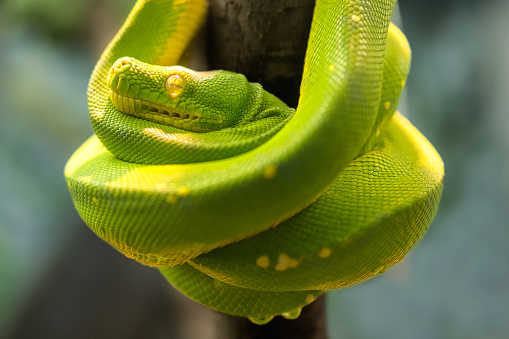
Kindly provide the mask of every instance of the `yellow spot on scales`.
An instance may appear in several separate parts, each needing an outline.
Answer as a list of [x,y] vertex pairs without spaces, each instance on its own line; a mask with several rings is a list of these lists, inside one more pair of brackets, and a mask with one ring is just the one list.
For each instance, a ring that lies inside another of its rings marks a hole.
[[287,312],[282,313],[281,315],[285,318],[291,320],[297,319],[300,315],[302,310],[301,308],[297,308],[297,309]]
[[271,164],[272,165],[268,165],[264,170],[264,172],[263,174],[264,178],[268,179],[272,179],[276,176],[277,172],[277,168],[276,166]]
[[334,66],[332,63],[328,68],[329,71],[333,71],[334,67]]
[[166,197],[166,201],[171,204],[175,204],[177,201],[177,197],[175,195],[171,194]]
[[98,202],[98,198],[97,197],[93,197],[92,200],[94,204],[97,204]]
[[391,106],[391,102],[390,101],[386,101],[384,105],[385,110],[389,110]]
[[312,302],[316,299],[314,295],[310,294],[309,293],[306,297],[306,301],[308,304]]
[[326,258],[330,256],[332,251],[331,250],[330,248],[323,248],[319,251],[318,256],[321,258]]
[[256,265],[262,268],[268,268],[270,265],[270,260],[268,256],[267,255],[263,255],[259,257],[258,257],[256,261]]
[[300,260],[292,258],[288,255],[285,253],[283,253],[279,255],[277,265],[276,263],[275,269],[278,271],[284,271],[289,268],[295,268],[299,265],[300,261]]
[[92,176],[81,176],[83,177],[79,177],[77,180],[83,184],[88,185],[92,182]]
[[253,323],[259,325],[264,325],[271,321],[274,317],[273,316],[269,316],[265,318],[249,317],[247,318]]
[[360,16],[359,16],[355,14],[354,13],[351,17],[352,21],[357,23],[361,20]]
[[181,186],[183,187],[178,188],[177,193],[180,197],[184,197],[188,196],[190,192],[190,188],[185,186]]

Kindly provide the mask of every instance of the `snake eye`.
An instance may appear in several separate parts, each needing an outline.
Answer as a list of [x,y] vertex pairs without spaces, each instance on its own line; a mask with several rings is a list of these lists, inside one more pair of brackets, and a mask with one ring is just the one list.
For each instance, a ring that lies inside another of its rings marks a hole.
[[170,96],[174,98],[178,96],[183,92],[184,86],[184,80],[178,75],[172,75],[167,78],[167,79],[165,83],[165,89],[170,95]]

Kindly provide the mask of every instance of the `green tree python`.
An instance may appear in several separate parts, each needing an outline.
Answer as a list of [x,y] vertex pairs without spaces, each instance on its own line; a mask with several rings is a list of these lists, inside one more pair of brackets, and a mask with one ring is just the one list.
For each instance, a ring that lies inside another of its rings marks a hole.
[[123,254],[146,265],[158,267],[169,282],[188,297],[221,312],[250,318],[255,323],[264,324],[277,315],[295,319],[305,305],[327,290],[349,286],[378,275],[401,260],[422,237],[436,213],[442,191],[443,164],[434,147],[396,110],[409,68],[411,52],[405,37],[390,21],[396,0],[318,0],[315,8],[297,109],[290,108],[256,83],[249,83],[243,75],[226,71],[196,72],[179,65],[186,47],[201,24],[206,11],[206,0],[138,0],[120,31],[104,51],[92,74],[88,90],[89,115],[95,134],[72,155],[65,168],[66,180],[77,210],[89,228]]

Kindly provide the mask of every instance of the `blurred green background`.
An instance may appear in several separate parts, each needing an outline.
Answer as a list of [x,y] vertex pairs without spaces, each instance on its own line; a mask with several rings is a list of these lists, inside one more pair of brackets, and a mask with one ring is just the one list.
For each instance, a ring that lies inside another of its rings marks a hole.
[[[77,217],[63,179],[63,167],[70,155],[92,132],[88,121],[85,94],[89,75],[99,55],[131,8],[134,0],[4,0],[0,5],[0,338],[207,338],[209,332],[191,324],[212,322],[210,314],[200,306],[186,301],[169,287],[158,272],[126,259],[95,237]],[[439,151],[445,163],[446,172],[445,189],[438,215],[424,239],[403,262],[383,275],[358,286],[328,293],[328,322],[332,339],[411,338],[463,338],[496,339],[509,338],[509,216],[508,208],[509,92],[509,1],[429,0],[400,3],[405,31],[413,50],[412,68],[406,91],[405,113]]]

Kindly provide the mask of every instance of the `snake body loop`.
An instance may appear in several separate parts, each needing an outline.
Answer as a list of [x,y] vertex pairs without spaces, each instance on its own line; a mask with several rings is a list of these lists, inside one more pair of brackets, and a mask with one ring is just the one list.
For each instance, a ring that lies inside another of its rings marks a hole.
[[88,91],[89,114],[95,134],[76,151],[66,166],[65,176],[77,210],[93,231],[125,255],[144,264],[157,267],[174,286],[193,299],[222,312],[248,317],[258,323],[265,323],[277,314],[295,319],[302,308],[326,290],[349,286],[377,275],[400,261],[424,234],[435,215],[442,191],[443,163],[430,143],[396,110],[410,65],[410,50],[404,35],[389,21],[396,0],[317,1],[307,51],[299,104],[296,111],[241,75],[225,71],[197,72],[178,65],[184,49],[203,20],[206,8],[205,1],[139,0],[122,27],[101,57],[92,75]]

